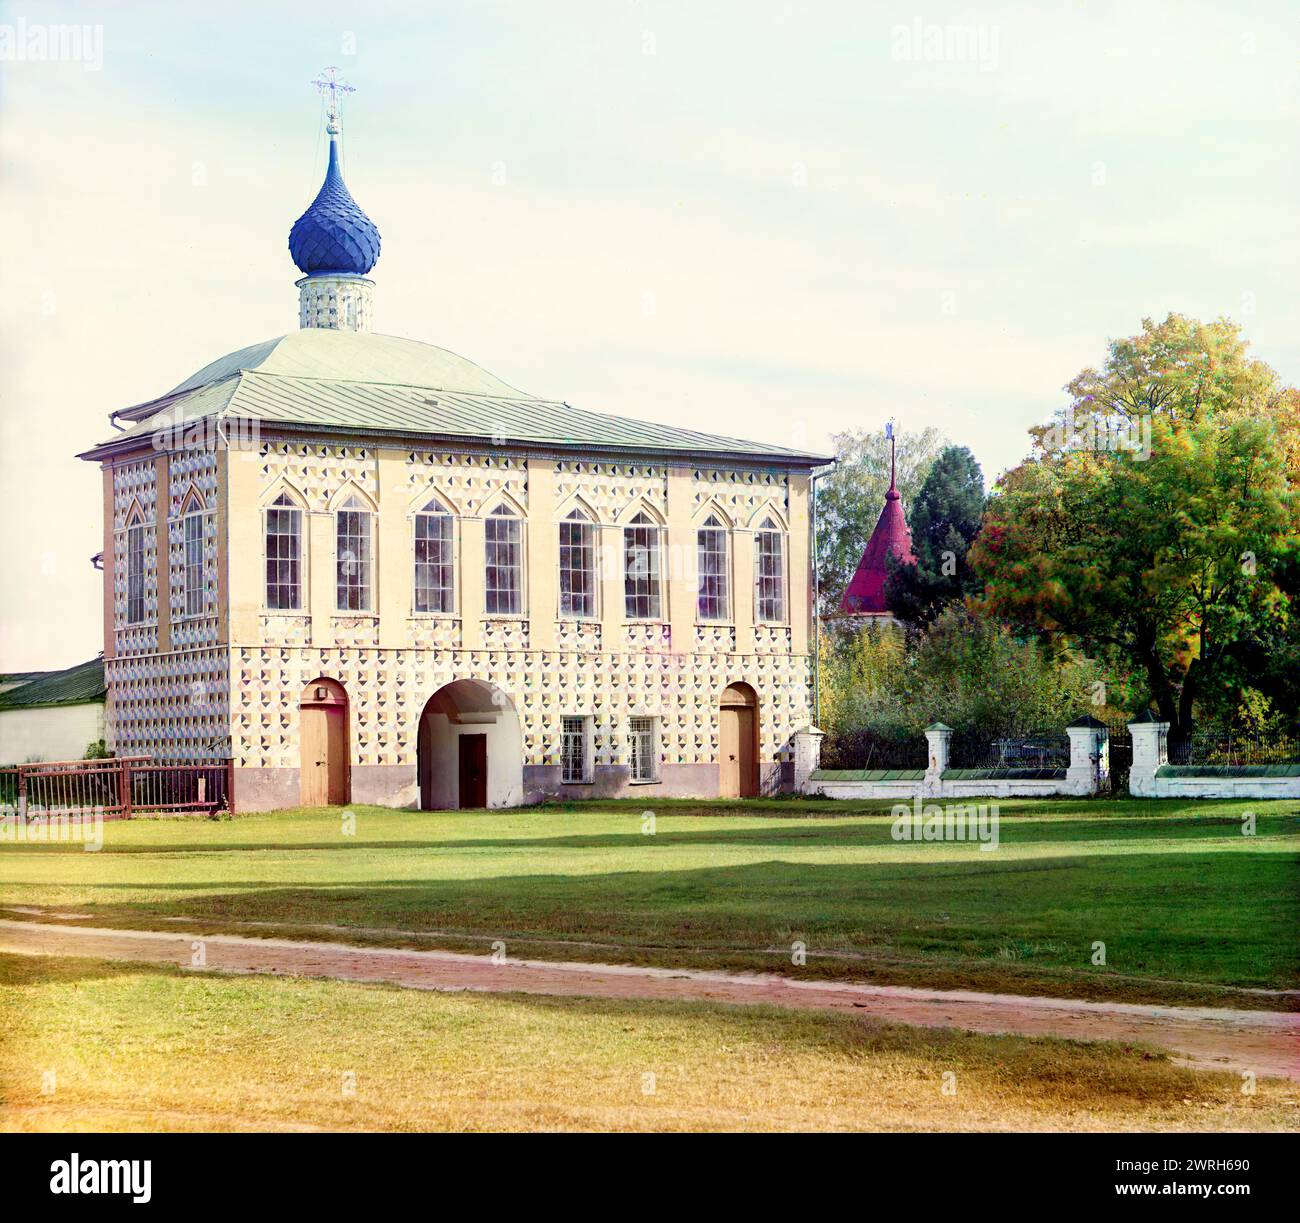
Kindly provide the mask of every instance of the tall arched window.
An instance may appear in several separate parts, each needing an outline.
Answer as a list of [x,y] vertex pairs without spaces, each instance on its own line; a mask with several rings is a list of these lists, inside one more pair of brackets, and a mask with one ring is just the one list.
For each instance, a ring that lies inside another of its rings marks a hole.
[[565,617],[583,618],[595,616],[596,598],[594,528],[589,518],[580,509],[574,509],[560,524],[559,564],[560,568],[560,616]]
[[424,614],[452,614],[455,608],[454,573],[454,518],[444,505],[435,499],[430,501],[414,517],[414,611]]
[[520,613],[522,606],[522,580],[523,572],[521,520],[510,507],[501,504],[484,521],[485,559],[485,612],[490,615],[511,615]]
[[183,613],[187,618],[201,615],[205,609],[204,559],[204,538],[205,516],[202,505],[195,498],[187,501],[181,522],[183,569]]
[[126,559],[127,581],[126,619],[129,624],[143,623],[145,616],[145,588],[147,527],[140,512],[137,508],[129,520],[126,533]]
[[624,529],[624,559],[625,615],[627,619],[646,619],[657,620],[661,618],[661,528],[643,512],[637,514]]
[[758,622],[780,623],[786,620],[786,585],[784,531],[769,517],[762,522],[755,535],[755,615]]
[[266,577],[266,607],[270,610],[300,610],[302,606],[302,512],[286,493],[282,493],[266,508],[264,530]]
[[336,511],[336,607],[338,611],[370,612],[372,604],[371,592],[372,564],[372,515],[367,506],[354,494]]
[[697,618],[702,621],[724,621],[729,619],[729,563],[728,530],[716,515],[710,515],[697,533],[697,561],[698,579]]

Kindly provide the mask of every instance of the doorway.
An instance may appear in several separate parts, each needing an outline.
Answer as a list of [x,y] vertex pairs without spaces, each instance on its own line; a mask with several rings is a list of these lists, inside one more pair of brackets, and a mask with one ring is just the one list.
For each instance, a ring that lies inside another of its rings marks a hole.
[[758,708],[757,694],[747,683],[737,683],[729,686],[722,695],[720,706],[720,726],[719,797],[756,797],[759,791],[758,762]]
[[487,737],[485,733],[463,734],[458,737],[459,755],[459,804],[461,808],[482,808],[487,806]]
[[421,714],[416,739],[421,808],[426,810],[514,806],[523,802],[523,745],[518,716],[508,695],[485,680],[460,679],[444,685],[430,697]]
[[346,805],[350,800],[350,782],[348,728],[348,699],[343,686],[335,680],[320,678],[307,685],[300,700],[300,802],[304,806]]

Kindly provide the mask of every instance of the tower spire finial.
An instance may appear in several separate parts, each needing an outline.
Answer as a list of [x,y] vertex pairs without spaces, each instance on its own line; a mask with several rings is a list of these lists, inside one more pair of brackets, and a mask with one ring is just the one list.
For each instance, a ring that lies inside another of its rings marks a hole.
[[896,462],[895,464],[896,453],[895,449],[896,443],[894,429],[894,421],[892,417],[886,424],[885,433],[891,444],[891,476],[889,490],[896,491]]
[[335,65],[324,69],[319,77],[312,82],[318,89],[322,95],[329,94],[326,132],[333,137],[341,132],[340,103],[339,93],[355,92],[355,88],[338,76],[339,70]]

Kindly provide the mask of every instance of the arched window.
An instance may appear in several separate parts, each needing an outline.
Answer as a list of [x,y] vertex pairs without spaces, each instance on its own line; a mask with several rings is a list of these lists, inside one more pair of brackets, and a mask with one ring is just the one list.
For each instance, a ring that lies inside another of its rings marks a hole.
[[784,531],[769,517],[764,519],[755,535],[755,615],[758,622],[781,623],[786,619],[786,587]]
[[337,611],[369,612],[371,608],[372,545],[372,515],[367,506],[354,494],[336,512],[336,607]]
[[595,616],[596,600],[594,527],[588,517],[579,509],[574,509],[560,524],[559,564],[560,568],[560,616],[565,617],[583,618]]
[[204,536],[205,516],[203,511],[196,503],[191,503],[190,508],[181,519],[183,556],[183,614],[189,618],[203,614],[205,598],[204,569]]
[[625,613],[626,619],[644,619],[657,620],[661,618],[661,585],[660,572],[661,528],[643,512],[637,514],[624,529],[624,559]]
[[145,616],[146,536],[147,527],[140,512],[137,508],[129,519],[126,534],[126,557],[127,579],[126,618],[129,624],[143,623]]
[[302,510],[283,492],[266,508],[264,534],[266,574],[266,607],[270,610],[300,610],[302,605]]
[[485,612],[490,615],[511,615],[520,613],[522,606],[522,539],[521,522],[517,514],[508,506],[500,505],[487,516],[484,525],[485,553]]
[[697,563],[698,577],[697,618],[702,621],[724,621],[729,619],[729,564],[728,531],[715,515],[710,515],[697,532]]
[[418,614],[452,614],[455,608],[454,573],[454,517],[437,499],[429,501],[414,517],[414,609]]

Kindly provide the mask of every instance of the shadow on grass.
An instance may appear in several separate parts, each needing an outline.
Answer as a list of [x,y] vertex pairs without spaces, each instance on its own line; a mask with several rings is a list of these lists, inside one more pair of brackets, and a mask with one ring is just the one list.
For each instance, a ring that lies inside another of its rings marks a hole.
[[[440,836],[433,824],[428,838],[368,839],[363,835],[339,835],[329,840],[220,842],[210,844],[189,842],[113,845],[110,837],[99,853],[112,855],[195,856],[298,851],[351,853],[384,851],[445,852],[486,849],[500,852],[534,849],[585,850],[651,850],[663,846],[700,846],[834,849],[867,846],[910,851],[916,846],[892,838],[892,817],[809,827],[789,823],[758,828],[687,829],[660,824],[653,836],[641,832],[639,813],[628,832],[579,833],[524,837],[497,836],[485,837]],[[1114,819],[1106,822],[1101,837],[1096,820],[1053,821],[1006,817],[999,824],[1002,845],[1019,846],[1083,843],[1095,845],[1118,840],[1227,840],[1236,845],[1241,843],[1241,819],[1219,816],[1185,816],[1153,822],[1149,819]],[[1300,844],[1300,817],[1279,813],[1258,816],[1256,837],[1294,836]],[[49,855],[86,853],[81,844],[4,844],[3,855]]]
[[[108,895],[129,885],[164,897],[135,901],[77,901],[63,911],[90,913],[94,922],[166,926],[165,918],[187,918],[235,929],[242,922],[268,922],[303,930],[320,925],[436,933],[443,944],[481,950],[484,941],[500,938],[528,944],[517,954],[667,964],[761,968],[807,977],[846,976],[911,984],[929,968],[960,977],[970,988],[997,989],[1047,973],[1095,984],[1110,975],[1215,985],[1292,989],[1297,984],[1295,931],[1300,921],[1293,866],[1285,855],[1245,852],[1212,854],[1183,852],[1004,859],[978,853],[963,861],[836,864],[769,861],[727,867],[388,881],[174,881],[155,885],[75,884],[83,893]],[[807,944],[808,965],[790,963],[796,940]],[[1106,944],[1105,967],[1091,963],[1097,942]]]

